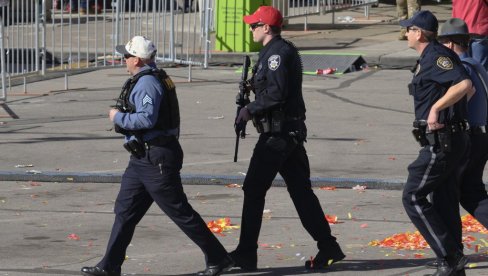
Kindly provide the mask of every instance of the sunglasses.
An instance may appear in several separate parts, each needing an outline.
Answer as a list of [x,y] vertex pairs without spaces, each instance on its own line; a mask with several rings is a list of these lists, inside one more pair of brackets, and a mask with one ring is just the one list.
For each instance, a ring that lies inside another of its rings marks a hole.
[[254,24],[250,24],[250,26],[251,30],[255,30],[257,28],[265,25],[266,24],[258,23],[252,23]]
[[124,54],[124,58],[127,59],[131,58],[132,57],[136,57],[134,55],[128,54]]
[[421,29],[414,27],[409,26],[411,27],[407,27],[407,32],[412,31],[416,31]]

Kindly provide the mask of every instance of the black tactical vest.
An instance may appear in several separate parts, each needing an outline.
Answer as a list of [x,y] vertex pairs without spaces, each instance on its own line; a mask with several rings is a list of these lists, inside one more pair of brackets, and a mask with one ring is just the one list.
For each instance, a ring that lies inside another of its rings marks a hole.
[[155,127],[152,129],[163,130],[168,130],[178,128],[180,127],[180,121],[179,106],[175,86],[171,79],[163,69],[153,69],[149,70],[145,70],[128,79],[124,85],[117,101],[116,108],[120,111],[126,113],[136,113],[135,106],[129,102],[130,95],[137,82],[142,76],[149,75],[155,76],[159,81],[164,89],[159,110],[158,118]]

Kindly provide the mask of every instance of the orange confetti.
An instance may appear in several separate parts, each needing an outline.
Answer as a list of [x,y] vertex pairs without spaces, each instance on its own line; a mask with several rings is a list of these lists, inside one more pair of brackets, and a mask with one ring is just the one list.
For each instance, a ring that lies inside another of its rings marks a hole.
[[323,190],[328,190],[332,191],[338,189],[334,186],[323,186],[318,189]]
[[325,218],[329,224],[336,224],[338,223],[338,219],[337,216],[333,215],[327,215],[326,213]]
[[420,259],[424,257],[424,254],[422,253],[415,253],[414,256],[416,259]]
[[71,240],[80,240],[80,237],[77,235],[73,233],[69,234],[67,238]]
[[375,240],[370,242],[369,245],[372,246],[386,247],[391,248],[398,249],[415,250],[424,249],[429,247],[425,240],[418,231],[412,233],[408,232],[398,234],[394,234],[393,236],[385,238],[384,240]]
[[230,218],[226,217],[227,218],[222,218],[215,220],[213,220],[207,223],[207,227],[214,233],[222,234],[222,232],[230,230],[239,228],[239,226],[233,225],[232,226]]
[[463,230],[464,233],[469,232],[488,234],[488,230],[482,225],[472,216],[468,214],[466,215],[461,217],[462,224]]
[[396,160],[396,157],[391,156],[389,157],[388,158],[388,159],[393,161]]
[[368,226],[368,224],[366,223],[362,224],[359,226],[362,228],[367,228]]

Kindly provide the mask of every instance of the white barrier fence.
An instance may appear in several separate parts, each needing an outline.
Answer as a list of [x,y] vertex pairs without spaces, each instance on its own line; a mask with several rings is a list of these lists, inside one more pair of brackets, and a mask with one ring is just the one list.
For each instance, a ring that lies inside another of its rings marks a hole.
[[304,19],[304,28],[307,29],[307,17],[315,15],[323,15],[328,13],[332,13],[332,24],[335,24],[335,12],[338,11],[360,7],[364,7],[364,14],[366,18],[369,18],[369,9],[371,5],[377,5],[379,0],[273,0],[272,5],[277,8],[282,12],[284,19],[303,17]]

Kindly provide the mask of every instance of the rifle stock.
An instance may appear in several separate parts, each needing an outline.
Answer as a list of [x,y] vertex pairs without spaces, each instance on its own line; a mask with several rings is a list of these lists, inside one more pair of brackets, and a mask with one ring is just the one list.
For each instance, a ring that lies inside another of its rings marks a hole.
[[[244,139],[246,135],[246,126],[247,122],[243,121],[238,122],[234,124],[236,134],[236,138],[234,158],[234,162],[237,162],[238,151],[239,143],[240,138]],[[249,91],[242,87],[240,87],[239,92],[236,97],[237,110],[236,115],[236,119],[239,114],[241,109],[244,107],[250,102],[249,97]],[[250,58],[246,55],[243,62],[243,68],[241,76],[241,81],[247,81],[250,64]]]

